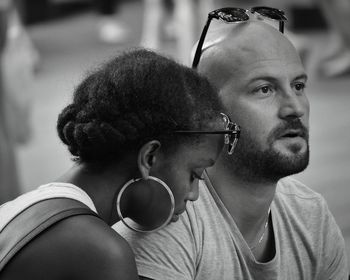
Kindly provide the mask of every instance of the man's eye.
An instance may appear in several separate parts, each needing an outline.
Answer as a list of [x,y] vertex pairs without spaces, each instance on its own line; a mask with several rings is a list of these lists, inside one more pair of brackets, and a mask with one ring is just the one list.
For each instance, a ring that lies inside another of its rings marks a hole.
[[255,89],[257,90],[254,90],[254,93],[264,97],[267,96],[271,95],[273,92],[273,88],[269,85],[263,85],[265,86],[261,86]]
[[295,90],[299,92],[304,90],[306,86],[304,83],[298,82],[300,83],[296,83],[294,86]]
[[266,93],[265,94],[269,92],[270,90],[270,88],[266,86],[265,86],[260,89],[262,93]]

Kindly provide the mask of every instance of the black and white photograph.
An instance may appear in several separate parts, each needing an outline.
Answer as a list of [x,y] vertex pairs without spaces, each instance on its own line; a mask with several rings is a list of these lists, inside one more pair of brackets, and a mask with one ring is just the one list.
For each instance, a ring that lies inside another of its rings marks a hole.
[[295,1],[251,0],[0,0],[0,280],[62,280],[67,279],[140,280],[299,280],[350,280],[350,0],[299,0]]

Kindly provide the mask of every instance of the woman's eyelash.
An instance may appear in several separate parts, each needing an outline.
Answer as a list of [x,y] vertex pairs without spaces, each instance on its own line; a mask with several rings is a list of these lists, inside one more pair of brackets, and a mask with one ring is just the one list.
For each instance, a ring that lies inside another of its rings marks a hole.
[[204,177],[201,177],[201,176],[194,172],[193,171],[193,175],[192,176],[196,179],[200,180],[204,180]]

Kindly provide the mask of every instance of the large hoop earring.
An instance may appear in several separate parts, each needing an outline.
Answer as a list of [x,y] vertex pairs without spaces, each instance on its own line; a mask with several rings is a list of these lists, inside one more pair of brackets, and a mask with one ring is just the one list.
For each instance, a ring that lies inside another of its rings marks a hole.
[[153,232],[159,230],[169,224],[174,214],[175,206],[175,201],[174,196],[171,190],[167,184],[165,182],[158,178],[153,176],[148,176],[148,180],[152,180],[160,184],[167,192],[170,198],[171,205],[169,215],[168,215],[166,220],[159,226],[153,229],[146,229],[141,225],[140,225],[131,219],[129,218],[124,217],[121,212],[121,202],[123,194],[128,187],[137,182],[144,179],[141,178],[133,179],[132,179],[125,183],[118,194],[117,198],[116,203],[117,212],[118,216],[125,226],[126,226],[130,229],[136,231],[136,232],[147,233]]

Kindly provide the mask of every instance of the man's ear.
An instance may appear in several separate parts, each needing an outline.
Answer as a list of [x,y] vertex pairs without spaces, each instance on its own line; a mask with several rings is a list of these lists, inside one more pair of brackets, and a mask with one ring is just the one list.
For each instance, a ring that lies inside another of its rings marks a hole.
[[157,140],[152,140],[143,145],[139,151],[138,156],[138,167],[140,172],[143,179],[148,179],[148,178],[150,171],[156,160],[156,155],[159,150],[161,146],[160,142]]

